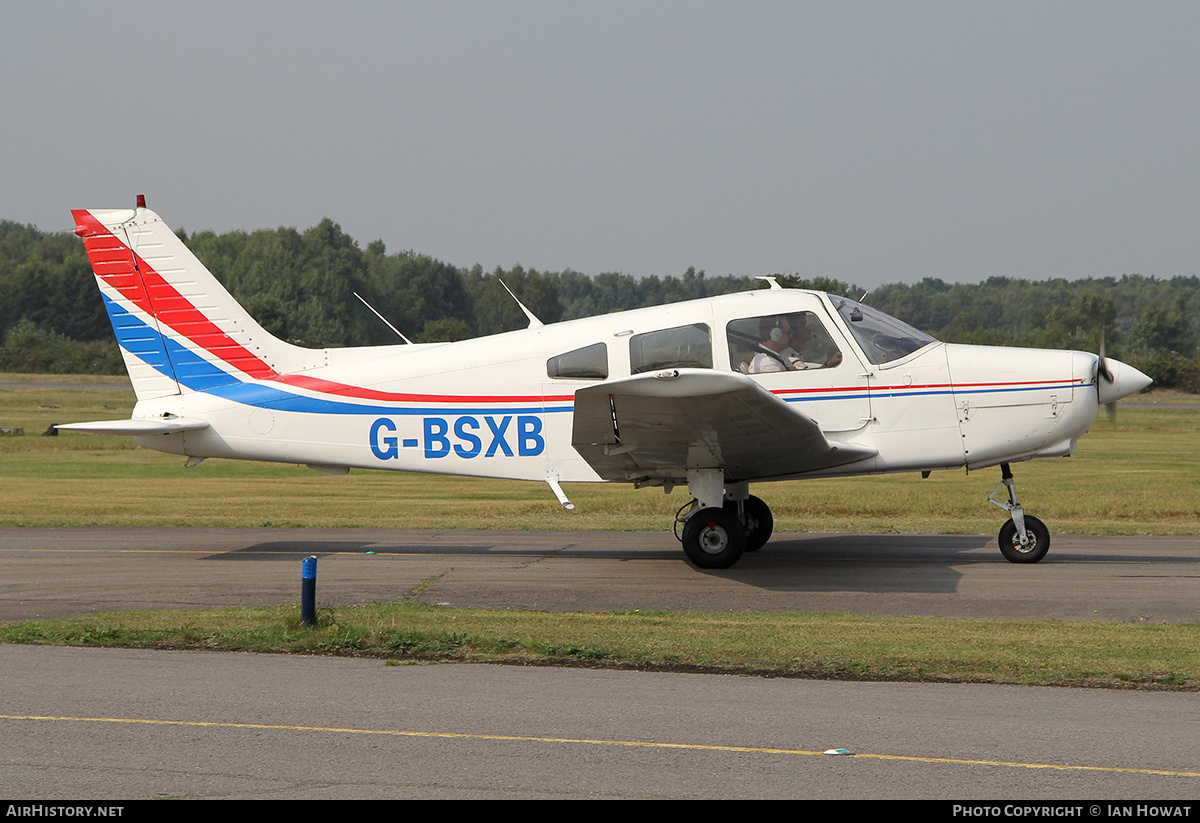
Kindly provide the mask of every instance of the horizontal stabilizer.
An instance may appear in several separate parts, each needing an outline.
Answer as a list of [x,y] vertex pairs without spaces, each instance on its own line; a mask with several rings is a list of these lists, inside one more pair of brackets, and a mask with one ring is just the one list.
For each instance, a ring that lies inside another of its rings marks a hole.
[[156,434],[170,434],[203,429],[209,426],[208,421],[196,418],[173,417],[169,418],[114,420],[55,425],[55,429],[87,432],[91,433],[133,436],[140,436]]

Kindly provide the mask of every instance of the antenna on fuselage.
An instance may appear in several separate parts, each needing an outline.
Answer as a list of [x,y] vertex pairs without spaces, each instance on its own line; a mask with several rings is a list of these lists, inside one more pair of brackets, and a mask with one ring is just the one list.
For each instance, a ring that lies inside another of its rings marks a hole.
[[357,298],[396,334],[407,344],[413,345],[413,341],[410,340],[404,335],[380,313],[372,306],[360,295],[356,291],[353,295]]
[[765,281],[769,284],[771,290],[782,290],[783,287],[779,285],[776,279],[776,276],[756,276],[757,279]]
[[524,305],[504,282],[498,278],[497,279],[514,300],[530,321],[528,328],[535,328],[542,327],[544,324]]

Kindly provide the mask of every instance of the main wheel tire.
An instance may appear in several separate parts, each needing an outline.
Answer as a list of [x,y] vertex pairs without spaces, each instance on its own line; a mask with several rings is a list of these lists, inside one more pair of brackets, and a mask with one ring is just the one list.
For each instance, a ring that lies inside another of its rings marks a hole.
[[[750,552],[756,551],[767,543],[773,531],[773,516],[768,505],[758,497],[751,495],[744,502],[743,508],[745,519],[743,525],[746,540],[745,551]],[[737,501],[727,500],[724,504],[724,508],[737,516]]]
[[1037,563],[1047,555],[1050,543],[1050,534],[1045,525],[1038,518],[1026,515],[1024,519],[1026,534],[1029,542],[1023,547],[1018,539],[1016,525],[1011,519],[1005,522],[1000,530],[998,539],[1000,551],[1007,560],[1014,563]]
[[739,560],[746,546],[746,534],[736,515],[723,508],[711,507],[698,510],[684,524],[682,542],[685,554],[692,563],[700,568],[715,569],[729,568]]

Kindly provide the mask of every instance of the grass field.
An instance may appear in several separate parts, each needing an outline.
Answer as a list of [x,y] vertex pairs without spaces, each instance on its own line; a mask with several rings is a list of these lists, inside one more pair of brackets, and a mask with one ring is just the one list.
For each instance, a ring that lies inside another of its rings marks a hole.
[[[128,438],[65,432],[56,437],[39,437],[52,423],[128,417],[134,400],[131,391],[111,388],[119,378],[95,378],[97,389],[84,391],[55,389],[51,381],[35,389],[0,390],[0,426],[24,427],[24,437],[0,437],[1,525],[125,525],[549,529],[558,530],[666,530],[687,495],[608,484],[567,484],[576,511],[565,512],[544,484],[359,470],[339,477],[288,465],[212,460],[185,470],[182,458],[144,450]],[[1056,532],[1086,534],[1200,534],[1200,401],[1183,408],[1159,408],[1151,401],[1123,406],[1115,427],[1102,418],[1081,441],[1079,452],[1069,459],[1045,459],[1014,465],[1021,502]],[[977,472],[939,472],[924,480],[915,474],[758,484],[754,491],[770,503],[780,532],[995,534],[1004,515],[985,500],[999,479],[998,468]],[[23,375],[0,375],[0,381],[31,379]]]
[[323,610],[317,628],[302,628],[296,607],[175,612],[136,612],[0,626],[0,642],[364,655],[386,658],[391,662],[463,661],[533,665],[578,665],[784,677],[869,680],[931,681],[1192,690],[1200,689],[1200,625],[1139,624],[830,615],[626,613],[595,614],[465,610],[402,602],[376,603]]
[[[301,628],[295,608],[148,612],[91,616],[0,627],[0,642],[47,643],[376,655],[398,661],[446,660],[625,667],[871,680],[933,680],[1200,690],[1200,624],[1173,625],[821,615],[555,614],[442,609],[400,601],[324,610],[318,628]],[[55,376],[35,388],[0,390],[0,426],[23,426],[25,436],[0,436],[0,526],[139,525],[666,530],[685,496],[604,484],[576,484],[567,488],[577,511],[565,512],[543,484],[363,471],[335,477],[299,467],[211,460],[185,471],[182,458],[145,451],[126,438],[66,433],[51,438],[38,435],[53,423],[128,417],[134,397],[113,378],[93,378],[94,390],[55,389],[53,382],[85,382],[82,378]],[[1022,503],[1056,532],[1088,534],[1200,534],[1200,398],[1149,395],[1122,407],[1118,425],[1099,420],[1073,457],[1014,465]],[[778,531],[817,532],[995,534],[1004,515],[985,501],[998,479],[998,469],[967,475],[963,472],[788,482],[755,487],[772,504]],[[31,380],[27,375],[0,375],[0,382]]]

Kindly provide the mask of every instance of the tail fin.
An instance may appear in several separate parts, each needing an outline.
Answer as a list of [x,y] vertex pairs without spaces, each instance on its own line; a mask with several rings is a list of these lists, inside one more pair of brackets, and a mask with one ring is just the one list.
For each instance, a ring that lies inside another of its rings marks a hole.
[[294,346],[270,335],[246,312],[155,212],[146,209],[141,195],[136,210],[73,210],[77,234],[82,238],[139,401],[192,390],[201,391],[251,378],[267,379],[322,363],[323,352]]

